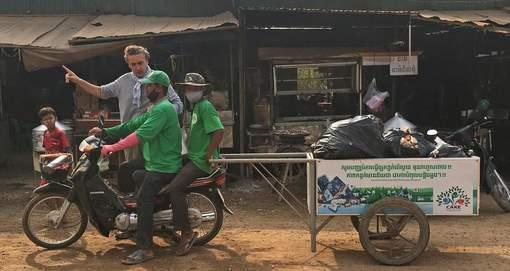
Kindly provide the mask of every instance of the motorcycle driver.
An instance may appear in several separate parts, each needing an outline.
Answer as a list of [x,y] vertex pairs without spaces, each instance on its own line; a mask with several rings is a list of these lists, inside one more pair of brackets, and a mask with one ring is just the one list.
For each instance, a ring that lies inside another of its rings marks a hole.
[[175,109],[166,97],[170,81],[166,72],[154,70],[145,78],[140,81],[146,96],[152,104],[151,108],[145,113],[129,121],[113,127],[102,129],[95,127],[89,133],[97,135],[101,133],[113,138],[124,138],[112,145],[104,145],[101,151],[102,155],[141,145],[143,150],[143,163],[144,167],[134,172],[132,176],[142,176],[143,181],[137,192],[137,204],[138,226],[136,237],[137,250],[122,260],[122,264],[138,264],[154,258],[155,254],[153,250],[153,218],[154,198],[162,187],[173,179],[179,171],[182,165],[181,154],[181,132],[177,114]]
[[218,113],[211,103],[204,96],[204,92],[206,84],[203,76],[197,73],[186,73],[184,83],[178,83],[184,85],[186,98],[192,105],[192,115],[188,140],[188,157],[190,161],[185,165],[174,179],[162,189],[160,193],[169,193],[173,208],[174,216],[174,221],[176,230],[181,230],[181,239],[176,251],[176,256],[182,256],[187,254],[191,248],[197,235],[191,229],[188,217],[188,208],[186,200],[186,188],[197,178],[205,177],[212,173],[213,169],[209,162],[210,158],[219,158],[219,146],[222,140],[224,132],[224,128],[219,117]]

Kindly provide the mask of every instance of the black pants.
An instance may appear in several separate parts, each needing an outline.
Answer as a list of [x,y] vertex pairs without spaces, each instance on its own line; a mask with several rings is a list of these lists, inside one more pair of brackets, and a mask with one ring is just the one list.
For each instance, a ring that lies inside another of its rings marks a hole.
[[169,183],[177,174],[168,173],[150,172],[143,169],[134,171],[133,178],[136,183],[141,183],[137,193],[137,210],[138,220],[136,241],[138,247],[144,249],[151,248],[153,244],[153,221],[154,199],[155,197],[162,187]]
[[137,186],[141,185],[141,182],[137,185],[133,179],[133,173],[137,170],[144,169],[144,159],[137,159],[124,162],[119,166],[118,175],[118,187],[121,192],[126,193],[131,193],[135,191]]
[[176,230],[180,230],[185,231],[191,230],[188,215],[188,207],[186,199],[186,189],[196,178],[205,177],[210,175],[197,167],[190,161],[185,164],[176,177],[172,179],[169,185],[169,190],[170,200],[172,204],[174,225]]

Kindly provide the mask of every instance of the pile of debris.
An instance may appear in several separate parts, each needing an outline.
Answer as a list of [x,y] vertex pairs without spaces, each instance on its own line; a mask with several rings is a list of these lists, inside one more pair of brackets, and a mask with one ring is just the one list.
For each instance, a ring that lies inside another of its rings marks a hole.
[[325,159],[348,159],[371,158],[448,157],[464,157],[466,156],[461,147],[450,145],[439,138],[436,133],[432,133],[425,135],[417,130],[415,125],[405,119],[400,115],[397,112],[394,117],[383,124],[381,120],[373,115],[362,115],[349,119],[338,121],[330,125],[325,133],[322,134],[316,142],[311,146],[315,157]]

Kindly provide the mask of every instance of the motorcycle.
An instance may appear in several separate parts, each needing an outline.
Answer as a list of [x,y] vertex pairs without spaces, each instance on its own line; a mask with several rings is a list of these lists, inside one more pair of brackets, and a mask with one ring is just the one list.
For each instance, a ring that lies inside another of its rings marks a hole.
[[[478,137],[481,128],[489,128],[493,121],[486,118],[479,121],[476,120],[470,124],[463,127],[449,134],[443,134],[444,141],[452,145],[461,147],[464,152],[467,156],[476,156],[480,157],[480,183],[482,191],[490,193],[500,208],[501,208],[506,212],[510,212],[510,191],[509,186],[501,176],[496,167],[494,162],[494,158],[479,136]],[[437,131],[433,130],[430,130],[426,133],[430,136],[437,136]]]
[[[37,245],[49,249],[65,248],[80,239],[87,227],[89,221],[97,230],[100,234],[107,237],[113,232],[116,240],[134,238],[137,228],[137,216],[136,203],[133,198],[120,192],[105,179],[100,176],[99,164],[102,160],[100,153],[104,142],[102,137],[89,136],[83,140],[79,146],[79,150],[83,153],[67,178],[48,178],[46,182],[33,190],[35,196],[28,202],[23,213],[22,222],[24,232],[31,241]],[[188,188],[187,200],[188,204],[189,219],[191,226],[198,234],[195,245],[204,245],[213,239],[219,232],[223,226],[224,211],[232,215],[234,214],[226,205],[219,188],[225,182],[226,170],[219,168],[208,177],[196,179]],[[153,217],[154,225],[154,235],[169,237],[175,241],[179,241],[180,235],[173,227],[173,213],[168,195],[159,195],[154,198],[155,205]],[[46,172],[52,172],[68,160],[63,158],[58,158],[44,166],[42,170]],[[99,119],[99,127],[103,127],[103,118]]]

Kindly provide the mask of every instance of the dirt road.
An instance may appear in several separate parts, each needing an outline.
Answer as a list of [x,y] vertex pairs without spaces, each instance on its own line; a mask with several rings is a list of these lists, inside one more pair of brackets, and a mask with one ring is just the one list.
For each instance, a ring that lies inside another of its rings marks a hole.
[[488,195],[482,195],[480,217],[442,218],[431,218],[431,239],[427,251],[411,265],[398,268],[378,265],[362,250],[357,234],[353,229],[347,217],[336,218],[318,237],[319,242],[317,253],[310,253],[309,235],[305,226],[284,203],[278,203],[275,196],[260,181],[255,184],[260,188],[253,192],[249,192],[245,189],[233,188],[226,192],[226,201],[236,212],[235,216],[227,216],[222,230],[216,239],[206,246],[193,248],[192,253],[184,257],[174,257],[175,246],[162,239],[156,239],[158,258],[138,266],[126,267],[120,264],[120,260],[135,247],[131,241],[118,242],[111,238],[103,238],[90,227],[80,241],[67,249],[51,251],[37,247],[26,238],[21,229],[21,217],[23,206],[30,196],[31,186],[11,180],[6,182],[0,178],[1,184],[0,196],[0,270],[195,270],[396,270],[510,270],[510,214],[503,214]]

